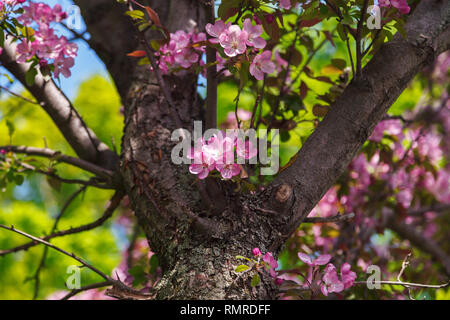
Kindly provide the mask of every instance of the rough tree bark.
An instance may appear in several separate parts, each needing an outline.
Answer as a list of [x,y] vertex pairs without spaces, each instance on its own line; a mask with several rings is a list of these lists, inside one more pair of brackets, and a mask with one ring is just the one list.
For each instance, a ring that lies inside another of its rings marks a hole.
[[[252,247],[278,254],[285,241],[296,229],[329,188],[344,171],[353,157],[389,108],[416,73],[433,60],[437,55],[450,47],[450,8],[448,0],[423,0],[409,18],[406,27],[407,39],[396,36],[393,41],[384,45],[362,72],[362,77],[348,86],[343,94],[333,105],[325,118],[301,149],[295,162],[278,176],[266,190],[256,195],[243,195],[232,191],[235,187],[230,182],[208,179],[203,182],[196,182],[194,176],[189,174],[187,166],[173,164],[170,156],[174,142],[169,138],[176,127],[170,109],[153,72],[147,68],[139,67],[125,54],[141,47],[130,20],[123,15],[125,7],[109,0],[77,0],[92,38],[89,42],[103,60],[115,82],[125,107],[125,125],[120,163],[121,185],[129,196],[140,225],[145,232],[152,250],[158,255],[163,271],[163,277],[155,289],[157,299],[271,299],[276,297],[277,291],[272,279],[265,277],[257,288],[251,288],[249,272],[238,277],[233,270],[237,263],[235,255],[251,256]],[[184,0],[154,0],[147,3],[159,13],[162,22],[172,32],[179,29],[189,30],[193,28],[204,29],[204,1]],[[204,120],[204,110],[196,92],[196,79],[193,74],[186,73],[164,77],[183,127],[191,129],[194,120]]]

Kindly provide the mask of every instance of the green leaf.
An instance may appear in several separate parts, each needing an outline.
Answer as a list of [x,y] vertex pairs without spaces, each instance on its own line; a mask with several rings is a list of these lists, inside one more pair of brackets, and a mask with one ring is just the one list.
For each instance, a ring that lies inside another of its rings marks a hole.
[[250,260],[249,258],[239,255],[234,258],[239,259],[244,259],[250,262],[251,262],[251,258]]
[[149,273],[152,274],[156,273],[157,269],[159,265],[159,261],[156,255],[154,253],[150,259],[150,269]]
[[22,175],[15,175],[14,178],[14,182],[17,183],[15,184],[19,186],[23,184],[24,180],[24,176]]
[[57,179],[50,176],[47,176],[47,181],[50,187],[55,190],[58,191],[60,191],[61,187],[61,181]]
[[257,286],[260,282],[260,277],[258,273],[256,274],[252,277],[251,284],[252,288],[253,287]]
[[146,281],[146,274],[142,266],[140,264],[129,269],[129,274],[134,277],[133,282],[133,286],[136,286]]
[[32,65],[28,71],[27,71],[25,79],[26,81],[27,86],[33,86],[34,84],[35,78],[37,74],[37,70]]
[[242,89],[248,81],[249,73],[249,67],[250,65],[248,61],[245,61],[241,63],[241,67],[239,71],[240,75],[240,88]]
[[340,59],[336,58],[337,59],[331,59],[331,64],[335,67],[341,70],[344,70],[346,66],[346,61],[344,59]]
[[12,122],[8,119],[6,119],[6,125],[8,129],[8,132],[10,140],[11,140],[13,135],[15,131],[15,127],[13,122]]
[[132,10],[134,11],[129,11],[125,12],[125,15],[127,15],[136,20],[140,20],[144,19],[145,15],[144,12],[143,12],[139,10]]
[[250,267],[246,265],[240,265],[235,268],[235,272],[239,272],[237,273],[243,272],[249,269],[250,269]]

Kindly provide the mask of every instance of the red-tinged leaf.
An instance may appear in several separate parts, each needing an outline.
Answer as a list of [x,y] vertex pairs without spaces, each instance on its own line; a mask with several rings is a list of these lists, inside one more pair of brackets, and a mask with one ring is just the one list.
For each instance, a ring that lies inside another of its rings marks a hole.
[[328,31],[323,31],[324,34],[327,40],[331,43],[334,48],[335,46],[335,44],[332,37],[331,33]]
[[312,110],[313,114],[317,117],[324,117],[327,113],[329,109],[329,107],[327,106],[317,104],[315,105],[314,105]]
[[341,74],[342,72],[342,70],[333,65],[330,64],[322,68],[321,73],[328,75]]
[[239,9],[237,8],[227,8],[223,15],[221,17],[223,21],[225,21],[237,14],[239,11]]
[[320,18],[315,18],[317,19],[305,20],[301,21],[300,26],[301,27],[310,27],[315,25],[322,21],[322,19]]
[[145,8],[152,22],[157,26],[162,27],[162,25],[160,19],[158,15],[153,9],[148,6],[145,7]]
[[307,94],[307,93],[309,89],[304,81],[302,81],[300,87],[300,96],[303,101],[306,98]]
[[205,46],[211,45],[211,43],[209,41],[205,40],[206,41],[201,41],[188,45],[188,47],[193,47],[193,48]]
[[330,78],[323,76],[317,76],[319,77],[314,77],[314,79],[319,81],[331,84],[335,84],[334,83]]
[[146,56],[146,52],[142,50],[138,50],[127,54],[127,56],[139,58],[144,57]]

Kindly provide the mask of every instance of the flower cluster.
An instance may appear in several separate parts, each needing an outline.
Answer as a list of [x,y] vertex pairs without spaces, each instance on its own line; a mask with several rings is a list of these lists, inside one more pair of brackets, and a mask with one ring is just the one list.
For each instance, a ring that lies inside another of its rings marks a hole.
[[219,133],[206,140],[202,138],[198,140],[194,148],[189,153],[188,158],[193,159],[193,163],[189,166],[189,171],[193,174],[197,175],[199,179],[203,179],[207,177],[211,171],[216,170],[220,173],[223,179],[229,179],[237,175],[241,172],[241,167],[235,160],[235,150],[238,158],[247,160],[257,156],[257,150],[249,140],[245,141],[239,138],[235,130],[228,130],[226,136]]
[[[229,22],[226,24],[221,20],[216,21],[215,24],[206,24],[206,32],[212,37],[209,41],[214,44],[219,44],[224,49],[224,53],[229,57],[232,57],[243,54],[247,52],[247,47],[253,47],[256,49],[264,49],[266,45],[266,41],[261,36],[263,29],[261,24],[253,25],[250,19],[246,18],[243,23],[243,28],[241,29],[239,25],[234,25]],[[266,50],[254,58],[250,66],[250,73],[258,80],[262,80],[264,77],[264,73],[271,74],[275,69],[275,64],[271,61],[272,55],[271,51]]]
[[[331,260],[331,256],[327,254],[321,255],[314,259],[309,255],[302,253],[298,253],[298,258],[310,267],[310,270],[307,281],[311,287],[313,285],[319,286],[322,293],[326,296],[330,293],[338,293],[353,286],[356,277],[356,273],[350,270],[350,266],[348,263],[344,263],[341,267],[340,278],[339,277],[335,265],[328,262]],[[317,272],[319,267],[325,265],[322,275],[323,276],[318,278],[319,273]]]
[[289,10],[291,7],[291,0],[279,0],[279,6],[282,10],[283,9]]
[[264,267],[264,268],[274,280],[276,285],[281,285],[284,279],[277,277],[276,269],[278,268],[278,263],[271,252],[267,252],[267,253],[263,255],[259,248],[254,248],[252,251],[254,257],[258,258],[258,262],[262,257],[262,263]]
[[203,42],[201,41],[206,41],[206,35],[203,33],[195,33],[193,32],[187,33],[182,30],[180,30],[170,34],[170,39],[169,43],[163,45],[157,53],[160,56],[159,65],[161,71],[166,74],[173,70],[180,68],[186,69],[197,63],[201,63],[200,58],[205,51],[205,46],[201,46],[193,47],[193,44]]
[[[356,217],[352,220],[354,239],[359,239],[363,234],[365,243],[346,243],[346,245],[363,246],[375,252],[371,260],[360,258],[356,262],[364,271],[367,265],[376,263],[372,259],[394,260],[398,254],[390,249],[395,246],[389,232],[385,228],[385,217],[391,215],[394,209],[399,221],[407,227],[417,228],[425,238],[432,239],[440,233],[439,223],[442,216],[429,205],[437,202],[442,205],[450,204],[450,166],[447,160],[450,154],[449,141],[446,137],[450,134],[450,103],[438,106],[423,106],[433,117],[435,124],[418,126],[402,119],[390,119],[380,122],[374,130],[364,151],[354,158],[350,165],[346,176],[348,180],[330,189],[310,214],[310,216],[330,217],[342,212],[354,212]],[[339,227],[333,223],[312,226],[311,230],[314,237],[314,250],[333,251],[343,238],[349,236],[347,228],[345,235],[339,231]],[[406,116],[407,118],[420,119],[423,111],[419,110]],[[449,101],[446,93],[442,97],[442,101]],[[423,211],[423,215],[412,214]],[[372,233],[372,238],[366,235]],[[379,197],[382,189],[383,196]]]
[[378,2],[379,6],[384,7],[390,7],[392,6],[399,10],[399,12],[403,14],[407,14],[410,12],[410,8],[407,3],[407,0],[378,0]]
[[0,10],[3,10],[5,5],[12,7],[16,5],[24,3],[27,0],[0,0]]
[[[37,29],[31,34],[21,40],[21,42],[17,47],[17,62],[22,63],[29,61],[36,55],[39,59],[39,63],[42,68],[52,63],[53,67],[54,76],[58,78],[60,74],[68,78],[71,74],[70,69],[74,64],[74,59],[77,54],[77,45],[68,41],[64,36],[59,37],[54,33],[54,29],[49,26],[54,22],[60,22],[67,18],[67,14],[62,11],[62,7],[57,4],[52,8],[46,4],[30,2],[28,6],[23,7],[24,13],[19,16],[17,20],[24,25],[29,27],[37,23]],[[21,3],[19,0],[15,3]]]

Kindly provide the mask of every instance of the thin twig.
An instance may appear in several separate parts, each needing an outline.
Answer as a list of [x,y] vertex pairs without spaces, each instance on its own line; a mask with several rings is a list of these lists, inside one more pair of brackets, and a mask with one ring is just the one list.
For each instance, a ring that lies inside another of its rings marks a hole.
[[12,95],[21,99],[29,103],[34,104],[40,105],[40,103],[36,101],[29,99],[19,94],[18,94],[3,86],[0,86],[0,89],[5,91],[11,95]]
[[82,287],[78,289],[74,289],[62,298],[60,299],[63,300],[67,300],[79,293],[89,290],[100,288],[112,285],[114,284],[114,282],[109,280],[107,281],[101,282],[88,285]]
[[361,15],[359,20],[357,24],[356,35],[355,39],[356,45],[356,78],[360,78],[362,75],[362,62],[361,41],[361,35],[363,27],[363,23],[365,18],[365,15],[367,8],[369,0],[364,0],[363,6],[361,11]]
[[[138,34],[140,40],[144,46],[144,50],[149,61],[156,76],[157,81],[169,106],[169,111],[172,117],[175,122],[175,124],[178,128],[182,128],[182,123],[176,111],[176,106],[171,96],[171,94],[159,70],[159,67],[156,60],[153,50],[146,37],[144,33],[140,31],[135,27],[136,31]],[[133,9],[132,3],[130,3],[130,9]]]
[[73,253],[70,253],[50,243],[39,238],[29,234],[17,229],[13,226],[10,227],[0,224],[0,228],[14,232],[33,240],[37,242],[45,245],[61,253],[74,259],[79,262],[85,267],[86,267],[94,272],[106,280],[107,280],[111,279],[105,274],[101,271],[84,260],[80,258]]
[[[450,285],[450,280],[449,282],[437,285],[422,284],[399,281],[389,281],[379,280],[381,281],[376,281],[370,282],[371,284],[376,285],[378,284],[383,285],[396,285],[405,287],[426,288],[435,289],[439,289],[444,288]],[[367,281],[355,281],[354,284],[357,285],[367,285]]]
[[[78,184],[88,186],[90,186],[102,189],[116,189],[112,186],[107,184],[99,184],[95,182],[95,178],[89,179],[91,180],[69,179],[61,177],[53,172],[47,171],[40,169],[37,168],[31,165],[15,159],[15,162],[20,165],[23,169],[18,172],[22,172],[28,170],[41,174],[42,174],[59,181],[60,182],[70,184]],[[9,162],[9,160],[6,161]]]
[[[117,191],[111,199],[108,207],[100,218],[91,223],[74,228],[72,228],[53,233],[47,236],[39,238],[44,241],[47,241],[53,238],[69,235],[91,230],[100,226],[112,216],[114,212],[120,204],[121,199],[123,198],[123,194]],[[14,253],[20,251],[29,249],[29,248],[39,244],[36,240],[10,249],[0,251],[0,257],[10,253]]]
[[0,146],[0,150],[4,150],[8,152],[38,156],[43,157],[50,158],[55,161],[66,163],[72,165],[100,176],[104,178],[112,178],[113,172],[90,162],[82,159],[62,154],[61,152],[53,150],[46,148],[40,148],[25,146],[20,146],[8,145],[6,146]]
[[[218,84],[216,60],[216,49],[211,46],[206,46],[206,56],[208,68],[207,69],[207,84],[206,107],[206,114],[205,129],[211,129],[217,127],[217,88]],[[205,3],[205,10],[206,22],[209,23],[214,24],[215,19],[214,4],[214,0]]]
[[306,223],[322,223],[337,222],[341,222],[350,220],[355,217],[355,213],[348,213],[350,214],[345,214],[332,216],[328,217],[309,217],[305,218],[303,222]]
[[[45,264],[49,246],[45,246],[40,262],[32,278],[35,282],[34,285],[34,289],[33,300],[37,299],[39,291],[40,277],[40,273]],[[56,217],[52,228],[50,234],[54,233],[60,220],[70,205],[77,196],[86,190],[87,186],[83,186],[71,195],[65,203],[60,211]]]

